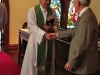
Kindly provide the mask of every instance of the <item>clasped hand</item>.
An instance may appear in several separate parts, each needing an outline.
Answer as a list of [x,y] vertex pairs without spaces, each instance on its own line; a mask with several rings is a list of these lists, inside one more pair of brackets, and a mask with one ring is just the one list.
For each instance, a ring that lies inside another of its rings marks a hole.
[[45,25],[44,28],[47,33],[45,33],[45,35],[46,39],[51,40],[53,40],[57,38],[58,37],[57,33],[55,33],[54,34],[52,25],[48,26]]
[[58,37],[57,33],[45,33],[45,35],[46,39],[51,40],[53,40],[57,38]]

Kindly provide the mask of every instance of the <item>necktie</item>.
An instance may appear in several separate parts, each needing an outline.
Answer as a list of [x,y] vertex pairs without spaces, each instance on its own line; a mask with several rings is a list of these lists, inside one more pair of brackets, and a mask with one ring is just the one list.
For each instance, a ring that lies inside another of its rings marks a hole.
[[78,22],[80,19],[79,12],[78,15],[76,23],[78,23]]
[[80,19],[79,12],[77,15],[77,19],[74,25],[75,26],[76,26]]

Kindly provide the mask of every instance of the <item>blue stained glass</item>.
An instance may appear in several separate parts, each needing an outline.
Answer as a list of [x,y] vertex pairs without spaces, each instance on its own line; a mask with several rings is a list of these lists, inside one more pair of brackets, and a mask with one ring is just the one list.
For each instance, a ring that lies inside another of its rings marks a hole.
[[55,9],[57,18],[58,18],[58,19],[60,23],[61,17],[61,5],[60,0],[51,0],[51,2],[50,7]]

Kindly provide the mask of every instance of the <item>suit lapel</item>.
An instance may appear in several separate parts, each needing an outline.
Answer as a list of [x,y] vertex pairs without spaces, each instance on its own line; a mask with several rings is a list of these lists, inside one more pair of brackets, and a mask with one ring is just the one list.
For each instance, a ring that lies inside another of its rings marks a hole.
[[73,38],[75,34],[75,32],[78,26],[80,20],[85,13],[86,15],[86,12],[91,10],[89,7],[81,16],[78,20],[77,19],[76,26],[75,27],[71,38],[73,39]]

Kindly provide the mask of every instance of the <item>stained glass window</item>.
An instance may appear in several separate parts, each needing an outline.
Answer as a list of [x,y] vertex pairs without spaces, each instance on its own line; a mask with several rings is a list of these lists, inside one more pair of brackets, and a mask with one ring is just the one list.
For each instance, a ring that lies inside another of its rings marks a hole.
[[50,7],[55,9],[57,18],[58,18],[59,22],[61,21],[61,5],[60,0],[51,0],[51,2]]
[[71,0],[70,3],[68,11],[68,19],[67,28],[74,28],[75,14],[76,16],[75,12],[75,8],[73,6],[74,0]]

